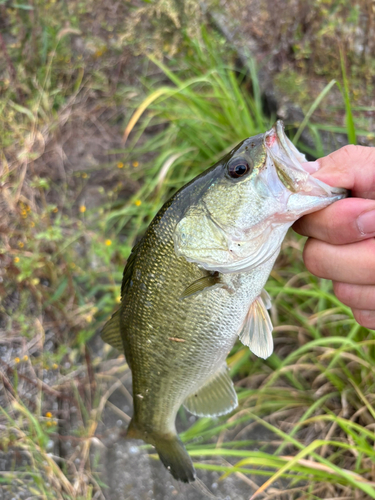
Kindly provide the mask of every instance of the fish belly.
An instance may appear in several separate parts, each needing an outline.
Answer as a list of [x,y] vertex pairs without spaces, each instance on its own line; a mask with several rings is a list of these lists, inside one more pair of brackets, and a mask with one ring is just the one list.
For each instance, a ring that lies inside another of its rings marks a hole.
[[[261,292],[273,264],[273,260],[248,273],[224,276],[228,287],[205,291],[180,301],[179,295],[160,294],[156,300],[146,296],[146,300],[138,300],[128,315],[124,315],[123,321],[127,326],[127,338],[125,344],[125,352],[131,350],[135,417],[138,424],[151,433],[156,429],[162,433],[175,432],[175,419],[177,411],[187,397],[204,386],[211,377],[221,369],[240,331],[250,305]],[[155,301],[158,307],[152,307]]]

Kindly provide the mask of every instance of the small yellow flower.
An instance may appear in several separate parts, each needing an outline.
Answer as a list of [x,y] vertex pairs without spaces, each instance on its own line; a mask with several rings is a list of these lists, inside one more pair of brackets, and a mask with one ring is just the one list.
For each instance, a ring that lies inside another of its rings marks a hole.
[[57,421],[55,420],[53,420],[52,423],[52,425],[56,426],[57,425]]
[[20,363],[20,359],[21,358],[17,357],[14,359],[14,361],[16,364]]
[[135,168],[139,166],[139,162],[137,161],[133,161],[132,164],[134,168],[135,166]]
[[105,244],[106,246],[110,246],[112,243],[112,241],[110,239],[106,239],[108,240],[105,240]]
[[48,411],[49,412],[46,412],[45,416],[48,418],[52,418],[52,413]]
[[49,427],[51,427],[53,425],[51,421],[47,421],[46,425]]
[[57,368],[58,370],[58,366],[55,362],[52,366],[52,369],[56,370]]
[[82,214],[83,213],[86,211],[86,207],[85,205],[81,205],[79,208],[79,210]]
[[141,200],[136,200],[135,203],[135,205],[139,207],[142,203]]
[[84,172],[81,174],[82,179],[83,178],[87,178],[88,176],[88,174]]
[[28,361],[28,359],[29,359],[27,355],[24,355],[22,359],[24,360],[22,361]]
[[31,211],[31,207],[29,205],[25,205],[27,206],[25,207],[27,212],[30,212]]
[[21,209],[21,215],[23,216],[27,216],[27,212],[24,208],[22,211]]
[[36,284],[37,286],[40,282],[39,278],[33,278],[31,281],[32,285],[36,286]]
[[117,165],[118,168],[120,169],[124,167],[124,166],[123,162],[118,162]]
[[14,259],[14,263],[18,263],[20,261],[19,257],[15,257]]
[[24,243],[20,241],[19,240],[18,245],[21,249],[22,248],[24,247]]
[[35,227],[35,224],[32,220],[30,223],[30,227]]
[[53,210],[54,213],[57,213],[58,212],[58,208],[56,206]]

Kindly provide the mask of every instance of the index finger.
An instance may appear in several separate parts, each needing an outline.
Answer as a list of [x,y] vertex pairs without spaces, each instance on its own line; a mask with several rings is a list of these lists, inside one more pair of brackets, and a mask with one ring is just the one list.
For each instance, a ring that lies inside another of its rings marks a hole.
[[311,175],[332,186],[345,188],[351,190],[351,194],[355,197],[375,199],[375,148],[371,147],[351,145],[347,145],[325,157],[321,158],[317,161],[318,170]]
[[366,199],[354,198],[348,198],[337,201],[324,209],[305,216],[296,221],[292,228],[301,235],[312,237],[329,243],[338,245],[351,243],[369,238],[375,236],[375,201]]

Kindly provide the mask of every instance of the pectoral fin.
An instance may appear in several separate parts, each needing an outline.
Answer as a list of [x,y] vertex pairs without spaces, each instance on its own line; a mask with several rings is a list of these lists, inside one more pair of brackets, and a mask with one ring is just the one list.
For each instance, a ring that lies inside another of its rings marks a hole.
[[254,300],[249,309],[243,326],[239,336],[242,343],[250,348],[251,351],[258,356],[264,359],[268,358],[273,353],[273,342],[272,331],[273,327],[267,310],[270,306],[270,300],[267,293],[264,289],[261,295]]
[[218,372],[201,388],[196,392],[192,394],[184,401],[184,405],[187,410],[197,416],[218,416],[228,413],[238,406],[237,396],[232,382],[230,378],[228,369],[225,362]]
[[219,273],[215,273],[207,276],[202,277],[192,283],[185,289],[180,298],[183,299],[187,298],[191,296],[199,293],[209,288],[218,288],[224,286],[224,282],[223,284]]
[[121,352],[124,352],[123,344],[121,336],[120,325],[120,309],[113,314],[111,318],[104,326],[101,333],[101,337],[103,341],[114,347]]

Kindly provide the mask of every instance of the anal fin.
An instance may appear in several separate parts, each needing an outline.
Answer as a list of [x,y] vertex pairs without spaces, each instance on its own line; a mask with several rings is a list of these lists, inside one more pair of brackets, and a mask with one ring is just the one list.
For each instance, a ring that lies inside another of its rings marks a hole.
[[268,358],[272,354],[273,350],[272,323],[267,310],[271,305],[270,299],[268,294],[264,289],[260,295],[253,302],[250,307],[239,335],[239,338],[244,345],[248,346],[253,353],[264,359]]
[[198,416],[218,416],[228,413],[238,406],[238,401],[237,396],[225,362],[220,370],[211,377],[206,384],[197,391],[186,398],[183,404],[188,411]]
[[101,337],[103,341],[114,347],[121,352],[124,352],[123,344],[121,335],[120,324],[120,309],[114,313],[110,319],[104,326],[101,332]]

